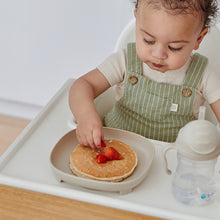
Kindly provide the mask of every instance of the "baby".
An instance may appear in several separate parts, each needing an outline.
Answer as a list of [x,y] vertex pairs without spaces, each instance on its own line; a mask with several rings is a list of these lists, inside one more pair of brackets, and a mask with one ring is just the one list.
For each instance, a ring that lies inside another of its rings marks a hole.
[[[80,144],[94,148],[100,148],[103,137],[102,125],[132,131],[149,138],[169,142],[174,142],[180,128],[190,121],[197,119],[198,115],[199,107],[207,100],[216,116],[220,122],[220,74],[213,71],[206,57],[197,53],[193,54],[192,51],[198,49],[207,32],[211,22],[217,15],[218,6],[216,0],[138,0],[134,13],[136,20],[136,43],[129,43],[127,49],[113,54],[95,69],[76,80],[72,86],[69,93],[69,105],[77,123],[76,135]],[[111,111],[106,115],[102,122],[97,112],[93,100],[110,87],[116,85],[117,100],[115,105]]]

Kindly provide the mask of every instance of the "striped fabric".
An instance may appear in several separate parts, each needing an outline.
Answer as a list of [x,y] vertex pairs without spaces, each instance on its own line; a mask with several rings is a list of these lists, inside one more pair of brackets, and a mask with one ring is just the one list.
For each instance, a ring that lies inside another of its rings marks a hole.
[[[105,116],[104,121],[105,126],[117,128],[134,132],[142,135],[148,138],[169,142],[173,142],[175,141],[180,128],[190,121],[194,120],[193,109],[194,101],[196,92],[196,88],[201,78],[207,63],[207,58],[195,53],[193,60],[182,85],[173,85],[158,83],[147,78],[142,75],[142,63],[136,53],[136,43],[129,43],[127,51],[127,71],[125,83],[124,94],[122,98],[118,101],[110,112]],[[193,93],[189,96],[183,96],[183,90],[185,89],[189,90]],[[134,85],[130,81],[130,77],[134,77],[138,79]]]

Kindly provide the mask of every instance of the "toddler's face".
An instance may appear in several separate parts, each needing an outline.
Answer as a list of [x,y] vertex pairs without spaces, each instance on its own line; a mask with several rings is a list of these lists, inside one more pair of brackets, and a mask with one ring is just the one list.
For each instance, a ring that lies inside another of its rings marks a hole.
[[150,68],[161,72],[165,72],[169,70],[174,70],[179,68],[183,66],[187,61],[193,49],[198,49],[200,43],[207,32],[207,29],[202,30],[202,23],[199,18],[192,15],[185,15],[181,14],[175,15],[170,14],[162,9],[156,9],[151,6],[146,4],[142,4],[137,10],[136,17],[136,43],[137,53],[140,59],[150,67]]

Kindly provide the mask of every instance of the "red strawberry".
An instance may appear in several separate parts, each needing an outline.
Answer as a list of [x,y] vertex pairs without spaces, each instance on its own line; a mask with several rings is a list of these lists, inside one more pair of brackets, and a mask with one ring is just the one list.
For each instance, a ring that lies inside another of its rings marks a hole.
[[104,141],[105,140],[101,140],[101,147],[104,147],[102,148],[106,147],[106,145]]
[[98,156],[97,154],[97,163],[100,163],[98,164],[102,163],[106,163],[106,159],[103,155],[99,154]]
[[108,147],[105,152],[104,155],[107,161],[108,159],[109,161],[112,160],[120,160],[121,159],[121,155],[120,154],[117,150],[112,147]]

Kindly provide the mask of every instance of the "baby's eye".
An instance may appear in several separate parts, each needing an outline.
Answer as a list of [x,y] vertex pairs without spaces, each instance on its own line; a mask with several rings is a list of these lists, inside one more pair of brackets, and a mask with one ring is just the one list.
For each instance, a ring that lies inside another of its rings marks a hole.
[[179,51],[183,48],[182,47],[176,48],[169,46],[167,47],[172,51]]
[[144,39],[144,43],[145,42],[150,45],[152,45],[156,42],[155,41],[151,41]]

